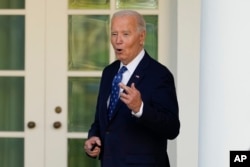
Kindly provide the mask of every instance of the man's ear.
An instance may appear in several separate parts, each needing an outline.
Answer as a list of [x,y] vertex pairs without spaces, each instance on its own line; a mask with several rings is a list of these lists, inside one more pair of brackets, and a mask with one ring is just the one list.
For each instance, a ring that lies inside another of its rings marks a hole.
[[146,31],[142,31],[140,34],[140,44],[143,45],[144,45],[144,43],[146,35]]

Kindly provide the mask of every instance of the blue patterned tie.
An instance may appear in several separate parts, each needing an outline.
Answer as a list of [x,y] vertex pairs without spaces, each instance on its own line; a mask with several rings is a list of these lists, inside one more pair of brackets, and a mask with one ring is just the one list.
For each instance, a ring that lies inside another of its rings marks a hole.
[[119,98],[120,89],[118,84],[122,81],[122,76],[123,74],[127,69],[124,65],[118,72],[115,76],[112,83],[112,88],[110,98],[108,110],[108,115],[109,119],[111,119],[113,111],[114,111],[116,104]]

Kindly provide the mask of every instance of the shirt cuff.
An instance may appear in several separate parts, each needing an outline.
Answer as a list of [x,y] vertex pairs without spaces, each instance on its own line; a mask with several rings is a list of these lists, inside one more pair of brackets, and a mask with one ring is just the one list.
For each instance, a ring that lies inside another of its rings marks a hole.
[[139,112],[135,113],[133,110],[131,113],[132,115],[138,118],[140,118],[142,116],[144,103],[142,102]]

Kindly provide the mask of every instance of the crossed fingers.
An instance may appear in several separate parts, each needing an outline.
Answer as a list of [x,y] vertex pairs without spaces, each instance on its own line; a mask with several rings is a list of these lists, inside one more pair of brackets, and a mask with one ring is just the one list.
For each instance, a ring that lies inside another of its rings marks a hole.
[[128,107],[129,108],[133,111],[136,112],[138,112],[142,102],[141,97],[141,95],[138,89],[137,90],[134,83],[131,84],[131,87],[127,86],[122,83],[119,84],[119,85],[121,89],[125,90],[124,91],[120,93],[120,98]]

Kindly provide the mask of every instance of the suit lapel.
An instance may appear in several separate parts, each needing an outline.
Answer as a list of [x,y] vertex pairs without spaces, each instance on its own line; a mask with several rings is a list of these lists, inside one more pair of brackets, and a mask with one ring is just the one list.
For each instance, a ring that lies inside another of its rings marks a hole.
[[146,69],[148,66],[150,58],[148,54],[146,52],[143,58],[138,65],[135,70],[128,82],[127,85],[127,86],[131,86],[132,83],[135,83],[135,86],[140,84],[140,82],[143,78],[145,74]]

